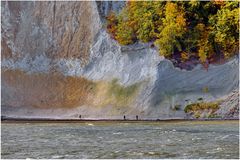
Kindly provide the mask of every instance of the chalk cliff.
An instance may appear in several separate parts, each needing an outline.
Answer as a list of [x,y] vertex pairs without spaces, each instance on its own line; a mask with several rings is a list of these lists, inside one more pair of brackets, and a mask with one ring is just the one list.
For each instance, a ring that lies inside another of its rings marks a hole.
[[157,50],[148,44],[139,43],[127,46],[121,46],[109,36],[105,29],[104,18],[110,10],[118,11],[124,6],[124,2],[50,2],[1,2],[2,15],[1,68],[2,115],[14,117],[40,117],[63,118],[77,118],[81,114],[83,118],[122,118],[123,114],[130,118],[134,118],[137,114],[141,118],[185,118],[184,108],[187,104],[196,102],[200,99],[207,101],[214,101],[229,94],[234,90],[238,92],[239,74],[239,62],[237,57],[221,65],[212,65],[206,70],[200,65],[189,71],[175,68],[172,63],[159,55]]

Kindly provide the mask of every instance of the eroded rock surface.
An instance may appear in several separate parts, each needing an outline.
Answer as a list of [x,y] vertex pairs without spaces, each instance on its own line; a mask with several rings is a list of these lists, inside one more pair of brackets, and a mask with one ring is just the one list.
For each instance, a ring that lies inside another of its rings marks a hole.
[[77,58],[83,61],[88,60],[90,46],[93,42],[95,36],[102,25],[100,21],[98,12],[97,11],[97,7],[95,2],[53,2],[2,2],[2,36],[3,58],[7,57],[11,57],[20,59],[29,56],[32,58],[39,56],[45,56],[51,60],[64,58],[65,59]]
[[238,90],[234,90],[228,95],[223,97],[220,105],[220,108],[217,112],[217,114],[225,118],[239,118],[239,92]]

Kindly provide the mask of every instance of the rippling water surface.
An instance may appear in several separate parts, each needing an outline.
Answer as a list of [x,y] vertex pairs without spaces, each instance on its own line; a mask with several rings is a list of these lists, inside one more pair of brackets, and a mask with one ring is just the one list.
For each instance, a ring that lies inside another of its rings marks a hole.
[[239,138],[238,121],[233,121],[209,122],[139,122],[135,123],[129,122],[92,122],[70,123],[2,123],[1,128],[1,140],[2,146],[1,154],[2,158],[239,158]]

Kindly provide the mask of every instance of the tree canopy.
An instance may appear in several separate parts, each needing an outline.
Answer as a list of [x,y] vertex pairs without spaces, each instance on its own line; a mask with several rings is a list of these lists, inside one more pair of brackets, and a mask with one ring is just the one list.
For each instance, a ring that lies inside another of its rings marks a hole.
[[239,47],[239,1],[234,1],[230,2],[217,0],[213,1],[200,1],[192,0],[190,1],[128,1],[124,9],[117,15],[111,12],[107,18],[107,28],[110,35],[122,45],[126,45],[134,43],[138,41],[145,42],[152,42],[158,47],[159,53],[167,58],[171,58],[176,55],[180,55],[182,62],[188,59],[192,56],[198,58],[201,63],[208,63],[216,61],[219,57],[227,59],[238,53]]

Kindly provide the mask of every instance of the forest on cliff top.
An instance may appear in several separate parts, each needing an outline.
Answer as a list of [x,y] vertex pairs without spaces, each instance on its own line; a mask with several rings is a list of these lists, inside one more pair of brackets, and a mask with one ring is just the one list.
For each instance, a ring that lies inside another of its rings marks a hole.
[[238,54],[239,46],[239,1],[234,1],[230,2],[224,1],[200,1],[193,0],[189,1],[137,1],[128,1],[120,13],[117,14],[111,11],[107,18],[107,29],[112,38],[118,41],[122,45],[128,45],[140,41],[145,43],[150,42],[159,49],[160,55],[172,60],[178,60],[181,62],[196,60],[207,67],[209,63],[214,63],[226,60]]

